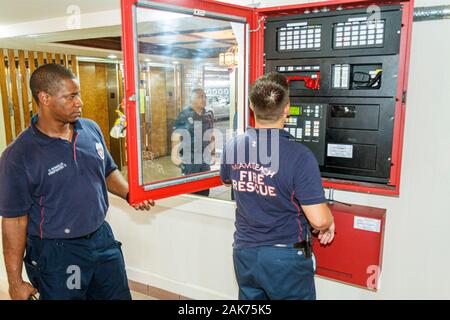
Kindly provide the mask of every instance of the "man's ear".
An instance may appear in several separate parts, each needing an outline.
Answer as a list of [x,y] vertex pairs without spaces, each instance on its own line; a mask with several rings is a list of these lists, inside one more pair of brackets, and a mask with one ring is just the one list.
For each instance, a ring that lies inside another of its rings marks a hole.
[[285,107],[284,110],[284,112],[283,112],[286,117],[289,117],[290,115],[290,102],[288,102]]
[[38,93],[38,97],[40,104],[47,106],[48,105],[50,100],[50,96],[47,92],[43,91],[41,91]]
[[253,105],[250,103],[249,106],[252,111],[254,111]]

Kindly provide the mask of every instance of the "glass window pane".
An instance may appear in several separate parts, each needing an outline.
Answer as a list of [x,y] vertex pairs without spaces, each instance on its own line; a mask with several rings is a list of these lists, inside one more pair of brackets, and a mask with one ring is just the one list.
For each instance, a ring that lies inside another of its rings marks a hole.
[[[244,103],[245,24],[137,7],[137,38],[139,77],[138,117],[141,184],[148,190],[161,187],[175,185],[207,176],[218,175],[221,153],[226,141],[238,127],[236,112]],[[213,192],[223,198],[224,190]]]

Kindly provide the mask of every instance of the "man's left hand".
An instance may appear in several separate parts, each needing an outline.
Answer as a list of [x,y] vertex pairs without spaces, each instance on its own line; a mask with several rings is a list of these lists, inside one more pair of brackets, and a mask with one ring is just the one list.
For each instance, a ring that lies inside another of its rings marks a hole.
[[145,210],[149,211],[155,204],[155,201],[153,200],[144,200],[146,201],[132,205],[136,210]]

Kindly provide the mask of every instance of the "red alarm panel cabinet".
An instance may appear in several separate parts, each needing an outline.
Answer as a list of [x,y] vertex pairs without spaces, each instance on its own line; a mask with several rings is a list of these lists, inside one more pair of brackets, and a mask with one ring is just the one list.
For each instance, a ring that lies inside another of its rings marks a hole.
[[317,264],[317,275],[326,278],[376,291],[379,286],[378,282],[381,272],[385,220],[386,216],[386,210],[378,208],[338,203],[332,203],[329,206],[333,214],[336,228],[335,238],[331,244],[324,246],[319,243],[318,239],[314,239],[314,252],[316,256]]

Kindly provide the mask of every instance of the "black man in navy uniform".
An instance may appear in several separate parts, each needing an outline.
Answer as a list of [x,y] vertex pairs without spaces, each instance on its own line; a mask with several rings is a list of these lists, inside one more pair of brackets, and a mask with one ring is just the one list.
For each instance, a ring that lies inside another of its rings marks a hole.
[[[0,215],[2,219],[3,250],[11,300],[27,300],[38,292],[41,300],[127,300],[131,298],[120,241],[115,240],[111,227],[105,220],[109,206],[108,191],[124,199],[128,199],[129,188],[109,153],[100,129],[97,124],[88,119],[81,118],[82,103],[79,82],[71,71],[57,64],[47,64],[36,69],[31,76],[30,85],[33,97],[39,106],[39,113],[33,117],[30,126],[7,147],[0,159]],[[148,210],[154,205],[154,201],[146,201],[134,205],[135,209]],[[22,275],[24,263],[31,284],[23,280]]]
[[[181,168],[182,174],[186,176],[199,173],[206,172],[211,170],[211,166],[214,162],[215,150],[213,129],[214,121],[214,116],[212,110],[206,110],[206,95],[203,89],[197,88],[191,91],[191,105],[183,110],[177,118],[173,127],[174,131],[172,135],[172,159],[173,163]],[[209,189],[194,193],[198,195],[209,196]]]

